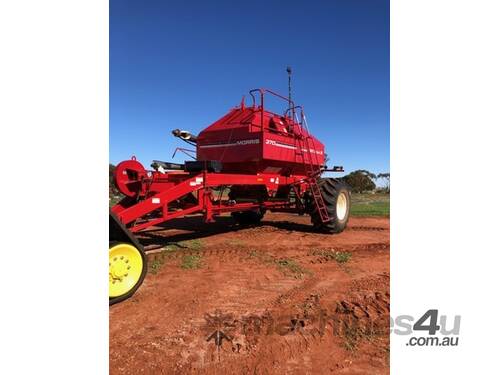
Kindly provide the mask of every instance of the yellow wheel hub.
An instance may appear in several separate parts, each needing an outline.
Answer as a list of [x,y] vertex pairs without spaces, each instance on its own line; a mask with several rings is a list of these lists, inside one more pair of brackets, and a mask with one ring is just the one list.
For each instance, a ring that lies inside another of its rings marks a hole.
[[139,282],[143,268],[143,262],[141,254],[137,248],[130,244],[119,243],[109,248],[109,297],[118,297],[123,295],[130,291]]

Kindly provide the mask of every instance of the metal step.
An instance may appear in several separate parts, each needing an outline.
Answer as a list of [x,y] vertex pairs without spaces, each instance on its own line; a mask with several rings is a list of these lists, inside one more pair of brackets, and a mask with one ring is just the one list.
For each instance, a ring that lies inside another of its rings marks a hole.
[[[317,176],[321,174],[321,170],[318,167],[316,170],[313,164],[312,159],[311,149],[307,138],[305,138],[305,146],[300,138],[298,140],[299,148],[300,152],[295,153],[302,156],[302,161],[305,167],[306,173],[308,176],[308,186],[312,193],[315,205],[320,215],[322,222],[326,222],[330,221],[329,213],[325,204],[319,187],[316,182]],[[308,160],[307,162],[303,151],[301,151],[305,149],[308,154]]]
[[309,184],[308,184],[313,194],[313,197],[317,208],[321,218],[322,222],[326,222],[330,221],[329,213],[325,204],[320,190],[319,187],[315,181],[310,181]]

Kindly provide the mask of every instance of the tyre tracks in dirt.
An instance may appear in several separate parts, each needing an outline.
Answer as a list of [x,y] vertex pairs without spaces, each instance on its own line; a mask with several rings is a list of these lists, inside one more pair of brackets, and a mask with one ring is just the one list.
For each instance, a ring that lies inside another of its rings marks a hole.
[[[389,224],[387,219],[373,218],[352,218],[349,228],[340,235],[330,236],[309,232],[307,218],[269,214],[263,226],[213,234],[197,239],[188,234],[181,234],[189,243],[168,244],[169,251],[147,252],[150,262],[164,255],[164,262],[155,274],[148,275],[144,285],[132,299],[110,309],[110,366],[112,374],[165,373],[193,374],[240,373],[259,374],[388,373],[388,352],[389,338],[384,325],[389,315]],[[198,255],[203,261],[200,269],[184,270],[180,266],[184,257]],[[351,258],[344,265],[317,250],[351,253]],[[213,340],[206,341],[219,327],[230,338],[217,346]],[[170,232],[164,229],[150,245],[163,246]],[[287,229],[286,222],[293,222],[292,230]]]

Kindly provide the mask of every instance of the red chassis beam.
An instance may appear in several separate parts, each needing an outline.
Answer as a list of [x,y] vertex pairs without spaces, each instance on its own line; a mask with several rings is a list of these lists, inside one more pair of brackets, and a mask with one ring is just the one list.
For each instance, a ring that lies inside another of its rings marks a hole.
[[[211,188],[223,185],[265,185],[269,188],[274,189],[281,185],[292,185],[304,183],[305,176],[293,176],[287,177],[271,174],[252,175],[238,174],[228,174],[203,172],[196,175],[186,176],[187,178],[174,186],[170,185],[166,189],[128,206],[129,204],[122,204],[131,198],[126,198],[111,209],[123,224],[129,224],[151,213],[156,211],[158,215],[143,222],[138,223],[128,228],[133,232],[137,232],[180,216],[196,213],[203,213],[207,222],[213,221],[213,216],[226,212],[242,211],[260,208],[277,210],[282,209],[289,211],[293,209],[292,205],[288,200],[278,201],[267,201],[260,203],[239,203],[231,204],[227,201],[213,203]],[[186,194],[198,192],[198,203],[180,210],[169,212],[168,204],[186,195]]]

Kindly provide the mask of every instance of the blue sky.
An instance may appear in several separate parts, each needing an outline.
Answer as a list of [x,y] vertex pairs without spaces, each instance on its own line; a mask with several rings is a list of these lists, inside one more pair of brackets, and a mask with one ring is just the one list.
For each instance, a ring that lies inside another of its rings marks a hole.
[[171,136],[171,129],[180,128],[197,133],[239,103],[250,88],[265,87],[287,94],[286,65],[293,68],[293,94],[295,102],[305,107],[311,132],[324,143],[332,165],[343,165],[347,172],[357,169],[367,169],[375,173],[389,171],[389,1],[374,0],[310,1],[254,1],[250,2],[218,1],[140,1],[110,0],[110,162],[117,163],[134,155],[148,168],[152,159],[184,161],[183,155],[171,158],[174,148],[186,145]]

